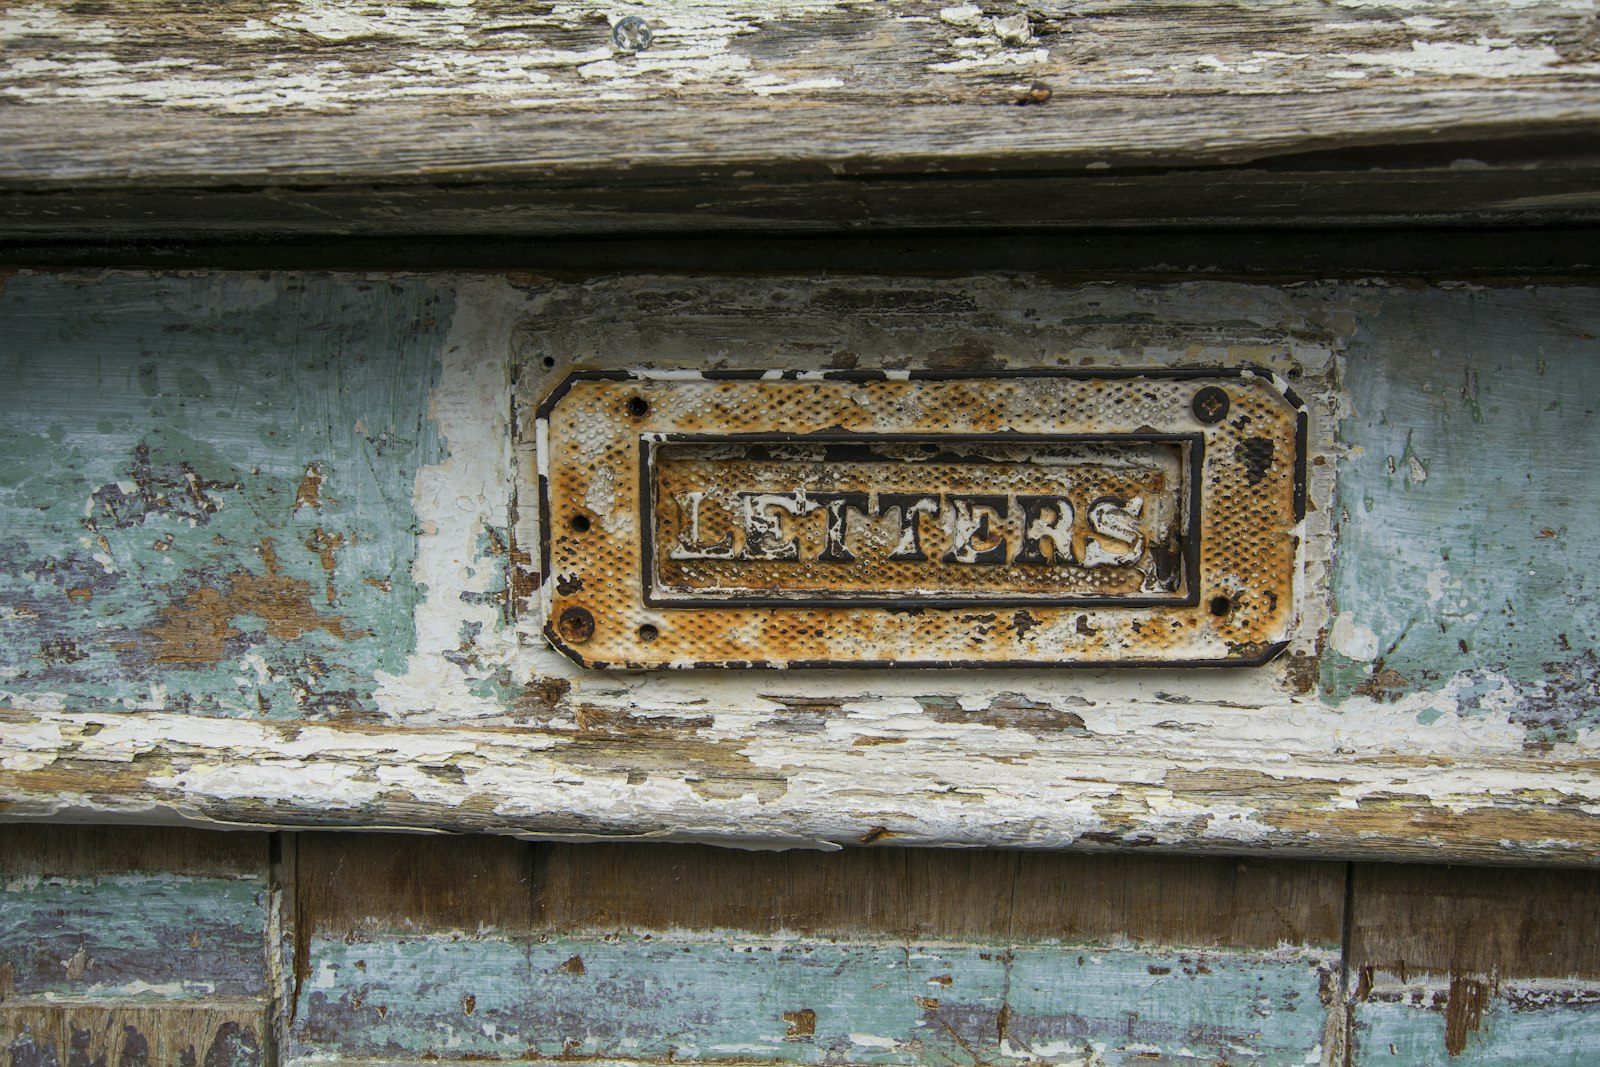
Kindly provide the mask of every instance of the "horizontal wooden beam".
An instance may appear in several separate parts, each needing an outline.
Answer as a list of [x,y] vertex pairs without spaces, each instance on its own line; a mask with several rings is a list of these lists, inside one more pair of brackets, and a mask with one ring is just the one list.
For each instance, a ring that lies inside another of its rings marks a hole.
[[400,3],[379,8],[338,0],[308,8],[283,2],[206,8],[166,1],[91,12],[57,1],[30,6],[0,21],[8,61],[0,69],[0,232],[8,235],[274,233],[558,234],[786,229],[809,232],[917,227],[1429,220],[1513,221],[1594,217],[1600,74],[1582,11],[1560,3],[1410,3],[1401,8],[1320,0],[1258,0],[1227,5],[967,5],[921,0],[886,5],[813,0],[768,4],[666,0],[642,10],[653,36],[641,51],[618,46],[611,7],[581,3],[548,8]]

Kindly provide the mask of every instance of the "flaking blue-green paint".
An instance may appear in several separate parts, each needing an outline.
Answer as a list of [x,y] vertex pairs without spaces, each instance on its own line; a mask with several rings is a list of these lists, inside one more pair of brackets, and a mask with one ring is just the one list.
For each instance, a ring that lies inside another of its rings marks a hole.
[[1594,521],[1600,474],[1593,455],[1600,428],[1600,296],[1583,289],[1489,290],[1466,287],[1392,293],[1372,306],[1349,345],[1345,363],[1350,414],[1340,425],[1339,518],[1335,598],[1348,626],[1371,630],[1376,659],[1331,647],[1322,664],[1323,691],[1338,702],[1357,692],[1380,697],[1451,687],[1463,715],[1504,708],[1537,739],[1569,739],[1582,727],[1600,723],[1600,669],[1593,650],[1600,641],[1600,525]]
[[1446,1017],[1441,1007],[1428,1000],[1427,1006],[1403,1002],[1370,1002],[1355,1005],[1352,1067],[1525,1067],[1592,1067],[1600,1058],[1600,1000],[1591,988],[1587,1000],[1571,989],[1564,995],[1493,997],[1475,1029],[1467,1029],[1462,1050],[1452,1057],[1445,1045]]
[[266,941],[269,890],[263,878],[188,877],[158,872],[95,877],[17,878],[0,886],[0,968],[9,964],[12,991],[18,995],[125,996],[183,1000],[219,996],[258,996],[267,994]]
[[[419,592],[410,576],[417,525],[412,500],[417,469],[441,458],[443,447],[427,409],[454,300],[449,289],[417,280],[294,275],[110,276],[89,280],[18,274],[0,288],[0,377],[7,385],[6,419],[0,426],[0,695],[26,703],[70,706],[76,701],[268,717],[345,717],[371,711],[374,671],[403,671]],[[159,661],[164,645],[154,635],[191,596],[227,595],[232,576],[266,577],[274,567],[281,578],[305,584],[307,610],[324,621],[293,635],[267,633],[262,617],[245,609],[229,615],[222,656]],[[169,503],[156,507],[139,498],[138,467]],[[297,495],[309,468],[321,474],[316,507]]]
[[291,1052],[379,1058],[522,1056],[877,1064],[1061,1062],[1096,1051],[1106,1064],[1173,1063],[1317,1064],[1327,1014],[1318,992],[1326,957],[1292,951],[1277,955],[1166,949],[1096,948],[1036,944],[1010,947],[848,943],[746,938],[730,933],[723,939],[616,937],[386,937],[367,941],[318,936],[309,947],[310,974],[302,986]]

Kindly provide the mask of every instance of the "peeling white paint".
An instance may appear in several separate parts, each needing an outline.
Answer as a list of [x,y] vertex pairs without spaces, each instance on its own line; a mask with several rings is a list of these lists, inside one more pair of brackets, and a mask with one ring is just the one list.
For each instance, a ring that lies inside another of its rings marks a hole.
[[1352,613],[1344,612],[1335,617],[1330,636],[1330,647],[1348,658],[1364,662],[1371,662],[1377,658],[1378,650],[1377,636],[1370,627],[1362,623]]
[[1418,72],[1449,76],[1498,79],[1532,77],[1550,73],[1560,64],[1564,76],[1600,73],[1600,64],[1569,64],[1555,47],[1548,45],[1522,46],[1479,39],[1476,43],[1412,40],[1409,49],[1380,52],[1358,52],[1347,55],[1350,62],[1361,66],[1390,68],[1395,73]]
[[[512,492],[509,420],[509,385],[504,367],[514,307],[505,297],[505,283],[493,280],[468,280],[456,291],[457,310],[441,356],[440,382],[430,406],[448,454],[442,463],[419,471],[414,497],[415,514],[428,520],[418,537],[412,578],[427,591],[415,614],[416,642],[405,675],[378,674],[375,699],[385,714],[395,718],[445,720],[504,714],[498,700],[472,693],[472,683],[509,666],[516,647],[493,603],[469,602],[468,593],[495,593],[503,580],[493,560],[480,555],[493,527],[503,539],[510,523]],[[469,640],[478,664],[469,670],[446,653],[460,653],[464,640]]]

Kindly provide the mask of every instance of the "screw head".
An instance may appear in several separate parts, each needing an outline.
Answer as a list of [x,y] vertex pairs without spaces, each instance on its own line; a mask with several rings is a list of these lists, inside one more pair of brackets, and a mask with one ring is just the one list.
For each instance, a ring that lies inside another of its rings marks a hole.
[[1209,425],[1219,422],[1227,415],[1230,407],[1230,398],[1224,390],[1215,386],[1206,386],[1196,393],[1192,401],[1192,410],[1195,416],[1200,422]]
[[645,20],[637,16],[628,16],[619,20],[612,28],[612,39],[615,46],[623,52],[634,53],[647,49],[653,41],[653,30]]
[[557,630],[562,637],[570,643],[579,644],[586,642],[593,637],[595,630],[595,621],[593,615],[586,609],[579,607],[569,607],[562,610],[557,621]]

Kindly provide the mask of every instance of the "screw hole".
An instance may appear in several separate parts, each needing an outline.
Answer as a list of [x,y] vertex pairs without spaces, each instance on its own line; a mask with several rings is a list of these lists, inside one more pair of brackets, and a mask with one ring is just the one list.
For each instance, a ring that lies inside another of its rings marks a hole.
[[1287,371],[1287,378],[1290,380],[1299,380],[1302,376],[1303,372],[1301,367],[1297,365],[1292,365]]
[[641,397],[636,396],[629,399],[627,403],[627,410],[630,415],[635,418],[641,418],[647,414],[649,410],[649,405],[647,401]]
[[659,630],[655,625],[649,624],[643,624],[638,629],[638,636],[641,641],[646,642],[654,642],[659,636]]
[[545,356],[542,360],[542,364],[546,369],[553,368],[556,364],[556,359],[552,356]]
[[1234,606],[1232,600],[1226,596],[1217,596],[1212,598],[1209,604],[1210,613],[1214,616],[1223,617],[1230,614]]
[[571,530],[577,533],[587,533],[591,528],[591,521],[587,515],[579,513],[572,516],[569,521],[569,526]]

